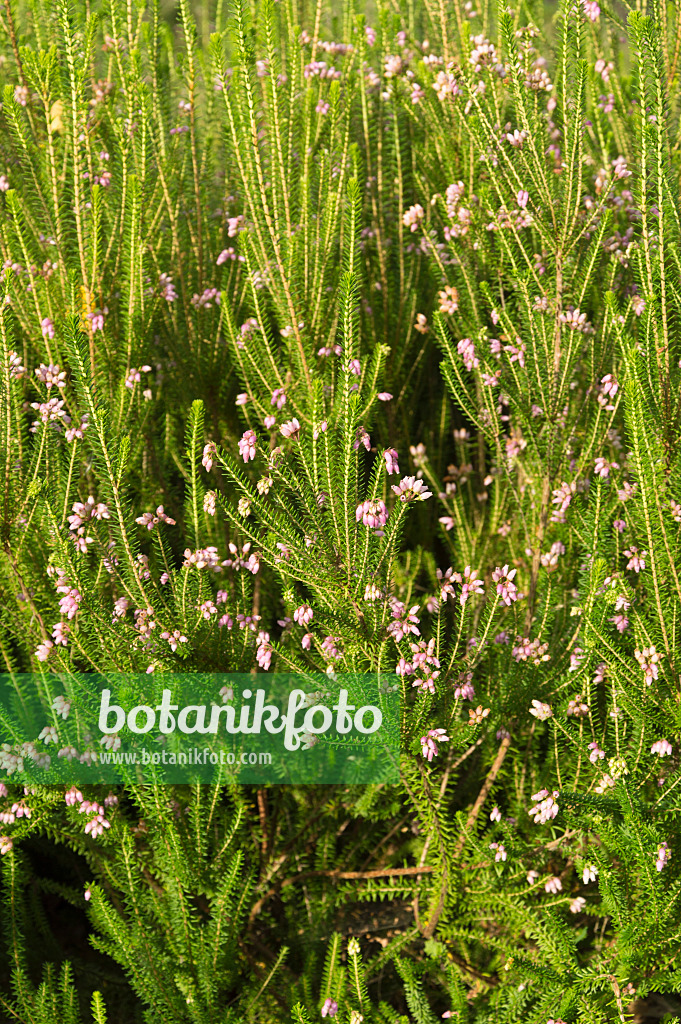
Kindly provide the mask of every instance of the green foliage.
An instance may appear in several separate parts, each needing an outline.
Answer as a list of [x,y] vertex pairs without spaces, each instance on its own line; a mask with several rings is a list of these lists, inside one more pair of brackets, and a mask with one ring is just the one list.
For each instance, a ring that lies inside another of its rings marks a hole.
[[[37,1024],[166,1020],[175,1024],[312,1021],[321,1015],[349,1024],[464,1022],[624,1022],[661,992],[669,1015],[681,974],[679,803],[681,560],[681,218],[679,209],[680,13],[672,4],[507,3],[394,0],[367,6],[264,0],[159,6],[156,0],[14,0],[0,15],[0,252],[0,661],[9,674],[33,671],[54,700],[57,672],[399,672],[403,700],[401,785],[393,787],[121,788],[114,793],[21,789],[12,780],[11,751],[0,751],[0,857],[5,957],[0,972],[0,1003],[7,1018]],[[108,824],[86,834],[87,808]]]

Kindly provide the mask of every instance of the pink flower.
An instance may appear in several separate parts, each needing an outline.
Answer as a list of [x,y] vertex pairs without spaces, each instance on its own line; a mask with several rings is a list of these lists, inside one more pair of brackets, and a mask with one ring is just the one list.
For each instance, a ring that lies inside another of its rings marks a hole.
[[79,425],[70,427],[66,429],[65,434],[66,439],[69,443],[76,439],[83,439],[85,429],[87,429],[89,416],[86,412],[81,418]]
[[543,824],[555,818],[559,810],[559,806],[556,801],[558,796],[558,791],[554,791],[550,795],[546,789],[542,789],[530,797],[536,804],[528,810],[529,815],[534,818],[535,824]]
[[470,338],[462,338],[457,345],[457,351],[462,357],[466,369],[471,370],[479,366],[479,359],[477,358],[474,345]]
[[516,198],[518,205],[523,210],[527,205],[529,198],[529,193],[525,190],[520,190],[517,194]]
[[572,498],[576,491],[576,482],[574,481],[571,483],[563,482],[558,488],[553,490],[553,496],[552,503],[558,505],[563,512],[571,502]]
[[619,464],[615,462],[610,463],[604,457],[597,457],[595,460],[595,474],[604,479],[608,478],[611,469],[620,469]]
[[209,473],[213,464],[214,458],[216,455],[216,447],[215,443],[211,441],[206,444],[203,451],[202,464]]
[[402,606],[393,612],[394,618],[387,628],[388,633],[393,636],[396,642],[400,642],[403,638],[411,633],[416,635],[420,635],[420,631],[418,625],[420,621],[415,613],[419,610],[419,606],[415,605],[405,612]]
[[569,671],[577,671],[585,655],[583,649],[578,645],[570,655],[570,666]]
[[[161,505],[157,507],[156,514],[150,513],[144,513],[134,521],[150,530],[157,526],[159,522],[164,522],[169,525],[175,525],[176,521],[167,515],[164,511],[164,507]],[[106,518],[109,518],[108,513]]]
[[613,623],[616,627],[620,633],[624,633],[629,626],[629,621],[627,617],[621,613],[610,618],[608,621]]
[[306,625],[313,619],[313,609],[308,605],[302,605],[295,610],[293,614],[293,618],[295,622],[301,625]]
[[321,1010],[321,1016],[323,1017],[328,1016],[332,1017],[336,1015],[338,1011],[338,1005],[332,998],[327,998],[324,1003]]
[[629,560],[627,567],[628,570],[632,570],[638,573],[646,567],[645,557],[647,556],[647,551],[639,552],[637,547],[632,546],[631,549],[625,549],[624,554]]
[[508,563],[501,568],[497,567],[492,574],[492,579],[497,585],[497,593],[501,598],[503,603],[509,606],[518,599],[517,594],[517,587],[512,581],[517,573],[517,569],[509,570]]
[[425,500],[431,497],[432,493],[427,490],[422,480],[412,477],[405,477],[401,480],[399,485],[392,485],[393,492],[398,496],[400,501],[405,502],[415,499],[421,500]]
[[58,365],[52,364],[46,365],[41,363],[39,367],[34,372],[41,382],[45,383],[48,392],[52,386],[63,388],[65,384],[66,371],[61,371]]
[[348,364],[348,372],[354,375],[359,376],[361,375],[361,367],[359,359],[351,359]]
[[268,671],[270,667],[273,649],[269,641],[270,640],[269,633],[265,631],[260,631],[257,638],[256,657],[257,663],[264,671]]
[[375,529],[380,528],[385,525],[387,518],[387,512],[385,504],[382,500],[367,500],[356,507],[356,522],[361,522],[366,526]]
[[150,372],[151,368],[147,363],[139,368],[131,367],[127,374],[125,381],[125,386],[131,389],[134,387],[135,383],[141,383],[141,372],[145,373]]
[[456,581],[461,582],[461,578],[460,574],[454,572],[450,566],[443,575],[440,569],[436,569],[436,575],[441,587],[440,592],[440,597],[442,601],[446,601],[449,596],[455,597],[456,592],[452,581]]
[[393,396],[391,393],[385,392],[380,392],[377,396],[379,401],[386,402],[392,400]]
[[249,400],[249,395],[246,393],[241,393],[237,395],[235,403],[238,406],[242,406],[246,404]]
[[[448,285],[438,293],[439,305],[439,310],[444,313],[451,315],[458,311],[458,293],[457,289]],[[470,342],[470,339],[465,339],[466,342]],[[463,351],[459,346],[459,352]]]
[[651,753],[657,754],[659,756],[671,756],[673,749],[668,740],[664,739],[660,739],[651,745]]
[[584,703],[584,702],[580,694],[569,702],[567,710],[567,715],[577,717],[575,718],[585,717],[588,715],[589,711],[588,705]]
[[627,160],[621,155],[611,162],[613,169],[613,174],[616,179],[623,179],[629,177],[633,172],[627,169]]
[[238,444],[240,454],[245,463],[255,458],[256,450],[256,435],[253,429],[248,429],[242,436]]
[[529,710],[530,714],[531,714],[541,721],[547,720],[553,714],[552,710],[548,704],[541,702],[536,699],[532,699],[532,706]]
[[46,661],[51,650],[55,645],[51,640],[47,639],[38,646],[35,653],[37,659],[42,662]]
[[571,307],[567,311],[560,314],[559,320],[564,323],[572,330],[584,331],[588,325],[586,313]]
[[298,420],[295,418],[280,426],[280,432],[284,437],[289,438],[297,439],[300,429],[300,425]]
[[388,475],[399,474],[398,453],[395,449],[389,448],[384,451],[384,457],[386,464],[386,468]]
[[472,700],[475,696],[475,691],[472,682],[472,671],[464,671],[459,674],[458,679],[458,684],[454,690],[454,697],[456,700],[461,699]]
[[656,852],[656,866],[658,873],[662,870],[670,858],[670,853],[667,842],[663,842]]
[[599,18],[601,11],[599,6],[596,0],[581,0],[581,3],[585,16],[589,19],[594,22]]
[[[517,361],[522,369],[525,367],[525,357],[524,359],[526,348],[525,343],[521,343],[518,345],[511,345],[511,344],[504,346],[504,350],[510,353],[510,363]],[[516,342],[520,342],[520,338],[516,338]]]
[[411,206],[403,215],[403,222],[404,226],[409,227],[412,232],[415,232],[425,215],[423,208],[419,203]]
[[355,450],[359,449],[360,444],[364,446],[365,450],[369,451],[371,447],[371,443],[370,436],[363,426],[360,425],[357,429],[356,438],[353,444],[353,449]]
[[644,672],[646,685],[650,686],[653,679],[657,680],[659,672],[658,665],[661,659],[661,655],[656,650],[655,646],[651,646],[640,651],[637,648],[633,654]]
[[105,828],[110,828],[110,823],[104,818],[102,814],[97,814],[94,818],[90,819],[85,826],[84,830],[86,834],[90,834],[93,839],[102,834]]
[[599,746],[597,742],[594,741],[588,744],[588,748],[591,752],[589,756],[589,759],[592,763],[596,763],[599,759],[604,759],[605,753]]
[[71,628],[67,624],[60,621],[53,626],[52,636],[56,645],[60,645],[67,646],[67,638]]
[[53,339],[55,335],[55,331],[53,321],[48,317],[46,317],[41,320],[41,329],[44,337],[49,339]]
[[88,318],[90,319],[93,333],[98,330],[103,331],[104,325],[104,313],[108,313],[106,306],[103,312],[87,314]]
[[337,659],[341,657],[341,654],[336,645],[340,640],[339,636],[328,635],[322,642],[321,647],[324,657],[328,659]]
[[461,606],[464,606],[470,595],[484,595],[483,581],[477,578],[477,570],[472,570],[470,566],[466,566],[463,572],[463,580],[461,575],[457,573],[453,573],[453,577],[458,582],[463,584],[459,598]]
[[286,403],[287,399],[283,388],[277,388],[272,394],[271,401],[271,405],[276,405],[277,410],[281,410]]
[[313,638],[313,633],[307,633],[302,637],[301,644],[302,648],[306,650],[310,650]]
[[421,737],[420,744],[421,742],[423,756],[430,762],[439,753],[437,744],[449,741],[449,738],[443,728],[429,730],[425,736]]

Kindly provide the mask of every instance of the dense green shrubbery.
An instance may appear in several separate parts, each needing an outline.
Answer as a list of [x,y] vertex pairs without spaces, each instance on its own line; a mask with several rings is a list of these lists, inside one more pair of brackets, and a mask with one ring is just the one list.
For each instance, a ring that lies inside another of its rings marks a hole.
[[185,0],[171,26],[153,0],[16,0],[0,13],[4,89],[0,126],[2,593],[0,649],[5,672],[398,670],[404,693],[402,785],[395,787],[126,788],[75,795],[53,787],[22,792],[6,774],[0,788],[4,944],[0,1002],[7,1019],[33,1023],[308,1021],[335,1014],[343,1024],[465,1022],[630,1021],[635,998],[681,985],[681,880],[678,863],[681,611],[679,81],[681,17],[673,4],[565,2],[552,14],[540,3],[391,2],[366,16],[351,3],[300,9],[291,1],[212,6],[201,14],[202,45]]

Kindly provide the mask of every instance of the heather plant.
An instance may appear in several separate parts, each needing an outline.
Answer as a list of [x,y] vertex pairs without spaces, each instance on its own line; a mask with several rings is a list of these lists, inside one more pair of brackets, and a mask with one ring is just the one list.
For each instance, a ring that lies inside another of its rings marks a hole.
[[[8,676],[32,672],[51,697],[53,718],[30,744],[0,749],[0,857],[5,948],[0,1003],[8,1020],[223,1022],[339,1019],[343,1024],[452,1021],[548,1024],[634,1020],[653,992],[673,994],[680,986],[679,835],[680,408],[679,11],[663,3],[490,3],[297,4],[289,0],[207,5],[196,19],[185,0],[168,12],[145,0],[76,4],[27,0],[4,6],[0,162],[2,448],[1,659]],[[73,696],[63,679],[105,671],[167,675],[177,672],[397,673],[402,696],[402,776],[399,786],[21,787],[11,779],[22,756],[95,757],[57,742]]]

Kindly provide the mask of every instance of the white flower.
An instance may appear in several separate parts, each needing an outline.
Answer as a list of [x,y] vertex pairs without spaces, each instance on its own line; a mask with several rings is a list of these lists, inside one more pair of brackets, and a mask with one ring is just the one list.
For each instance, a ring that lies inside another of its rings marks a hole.
[[603,794],[604,793],[615,786],[614,781],[609,774],[605,774],[602,778],[599,784],[595,787],[594,791],[599,794]]
[[70,712],[71,703],[63,696],[57,696],[54,700],[51,706],[52,709],[65,720],[67,719]]
[[121,745],[121,741],[117,734],[112,734],[102,737],[99,742],[108,750],[117,751]]
[[550,717],[552,717],[552,711],[549,705],[538,700],[534,699],[532,702],[533,706],[529,709],[529,713],[535,716],[538,720],[542,721],[546,720]]
[[629,773],[625,760],[622,757],[609,759],[608,764],[612,779],[616,780]]
[[403,222],[404,226],[409,227],[412,232],[415,232],[423,219],[425,214],[423,208],[418,204],[417,204],[410,207],[403,215]]
[[536,804],[528,810],[529,815],[534,818],[535,824],[543,824],[556,817],[559,810],[559,806],[557,802],[558,791],[554,791],[550,795],[545,788],[530,797]]

